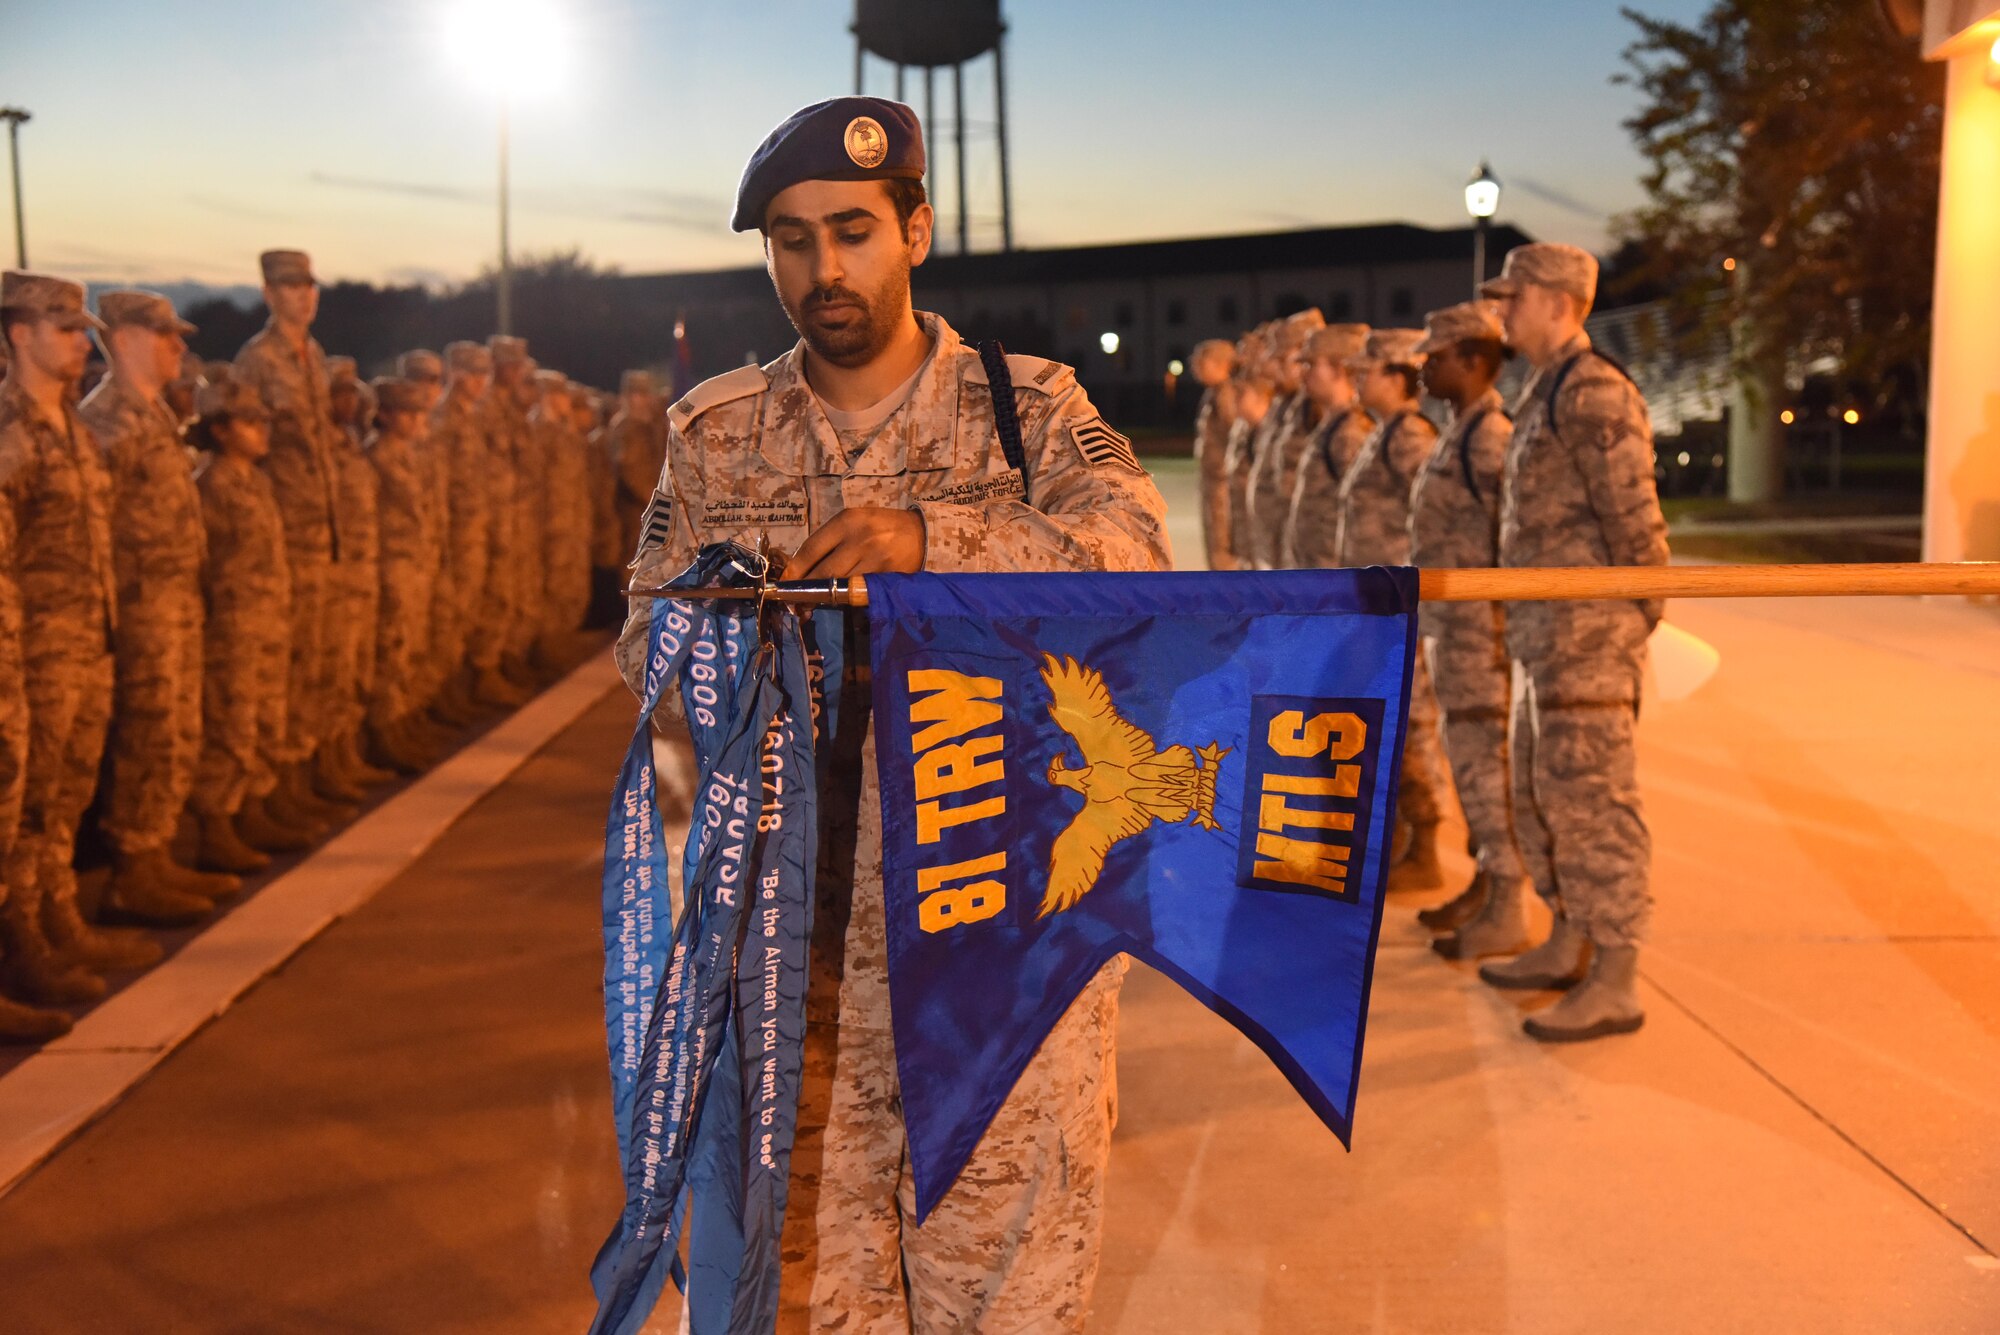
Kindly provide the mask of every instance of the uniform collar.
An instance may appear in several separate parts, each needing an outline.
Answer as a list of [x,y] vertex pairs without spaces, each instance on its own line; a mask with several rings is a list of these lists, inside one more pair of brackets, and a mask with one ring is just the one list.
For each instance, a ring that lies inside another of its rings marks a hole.
[[[782,413],[796,414],[796,423],[804,427],[809,446],[798,463],[803,473],[820,475],[897,476],[910,469],[936,468],[950,462],[958,404],[960,336],[939,315],[918,311],[916,317],[934,344],[905,402],[881,425],[862,453],[851,464],[804,373],[805,347],[803,339],[769,368],[770,402]],[[789,455],[788,445],[778,447]]]
[[58,415],[52,418],[38,401],[34,399],[16,379],[9,375],[0,386],[0,400],[13,410],[12,414],[59,433],[69,432],[72,410],[66,399]]

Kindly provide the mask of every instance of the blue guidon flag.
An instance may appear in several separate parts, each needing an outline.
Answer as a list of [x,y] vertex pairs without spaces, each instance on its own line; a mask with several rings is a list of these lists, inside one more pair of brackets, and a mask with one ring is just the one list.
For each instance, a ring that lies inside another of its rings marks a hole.
[[1161,970],[1259,1044],[1343,1143],[1349,1140],[1415,648],[1416,572],[1376,568],[1259,573],[869,576],[873,687],[882,797],[890,988],[903,1109],[920,1218],[941,1201],[1048,1032],[1103,963],[1123,951]]

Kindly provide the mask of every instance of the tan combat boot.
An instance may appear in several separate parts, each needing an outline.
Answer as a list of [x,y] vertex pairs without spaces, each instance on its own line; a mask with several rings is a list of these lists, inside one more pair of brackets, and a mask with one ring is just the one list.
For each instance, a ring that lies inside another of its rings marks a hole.
[[[177,885],[166,849],[161,846],[133,852],[115,851],[113,855],[113,876],[105,897],[105,906],[123,915],[156,926],[174,927],[191,925],[210,916],[214,908],[210,899]],[[93,929],[84,924],[72,905],[62,915],[63,927],[51,929],[51,935],[66,951],[72,947],[65,934],[86,942]],[[124,948],[126,957],[133,958],[144,952],[129,944]],[[146,967],[142,964],[107,964],[100,967]],[[140,937],[156,953],[158,947]],[[51,904],[61,897],[51,896]]]
[[1607,1036],[1634,1032],[1644,1024],[1644,1013],[1636,995],[1636,946],[1594,946],[1589,974],[1554,1005],[1524,1021],[1523,1029],[1529,1036],[1543,1042],[1583,1042]]
[[103,997],[108,989],[101,978],[69,961],[47,940],[36,921],[38,903],[16,893],[0,911],[0,934],[5,936],[5,972],[9,994],[42,1005],[66,1005],[93,1002]]
[[303,820],[302,815],[284,807],[282,798],[275,792],[264,797],[248,799],[233,821],[236,831],[252,849],[266,853],[303,852],[313,847],[321,831],[319,826]]
[[1434,939],[1431,948],[1444,958],[1474,960],[1494,955],[1515,955],[1527,947],[1527,931],[1520,882],[1510,882],[1493,888],[1476,914],[1453,932]]
[[1559,915],[1554,919],[1549,937],[1541,944],[1510,960],[1481,965],[1479,977],[1493,987],[1521,990],[1563,990],[1574,986],[1584,976],[1589,944],[1583,933],[1565,917]]
[[1472,919],[1486,902],[1488,894],[1488,876],[1482,871],[1474,876],[1469,886],[1457,896],[1447,902],[1420,910],[1416,916],[1419,924],[1431,932],[1440,934],[1450,932]]
[[24,1004],[0,994],[0,1044],[40,1044],[70,1033],[73,1023],[65,1013]]
[[196,857],[198,865],[235,876],[246,875],[261,871],[269,866],[270,858],[245,842],[236,825],[229,816],[218,814],[200,814],[197,820],[199,835]]

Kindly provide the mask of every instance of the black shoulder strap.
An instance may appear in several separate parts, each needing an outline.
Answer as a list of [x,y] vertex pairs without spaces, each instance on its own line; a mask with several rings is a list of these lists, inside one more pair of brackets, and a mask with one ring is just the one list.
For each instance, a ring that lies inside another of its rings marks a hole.
[[1458,455],[1463,478],[1468,490],[1476,500],[1484,501],[1474,473],[1470,456],[1470,445],[1474,435],[1485,417],[1494,410],[1490,406],[1479,409],[1465,424],[1458,443]]
[[1335,462],[1333,454],[1333,443],[1336,435],[1352,413],[1353,409],[1345,409],[1329,419],[1321,429],[1320,438],[1320,450],[1323,462],[1331,475],[1338,481],[1340,477],[1340,471]]
[[1551,386],[1548,409],[1548,420],[1551,431],[1559,435],[1560,430],[1557,418],[1557,406],[1560,394],[1571,371],[1586,357],[1594,354],[1635,387],[1636,383],[1630,373],[1619,361],[1592,346],[1572,355],[1558,371]]
[[996,428],[1007,463],[1022,477],[1024,503],[1027,498],[1029,481],[1011,376],[1002,344],[995,339],[976,344],[986,374],[992,397]]

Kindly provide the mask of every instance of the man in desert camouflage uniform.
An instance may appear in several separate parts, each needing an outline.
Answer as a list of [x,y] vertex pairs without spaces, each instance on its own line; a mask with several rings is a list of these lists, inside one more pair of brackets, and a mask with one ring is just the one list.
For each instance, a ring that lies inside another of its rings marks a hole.
[[[1028,481],[1005,462],[982,358],[939,318],[910,312],[907,268],[928,254],[933,217],[921,194],[922,144],[915,114],[901,104],[857,96],[806,107],[764,141],[745,172],[733,226],[762,229],[775,287],[803,341],[781,359],[705,382],[671,408],[667,463],[634,572],[641,584],[676,574],[704,543],[765,537],[794,551],[787,573],[812,579],[886,570],[1152,570],[1167,564],[1163,502],[1122,438],[1105,426],[1067,367],[1030,357],[1008,358]],[[1096,1269],[1110,1109],[1108,1058],[1119,964],[1109,965],[1050,1034],[949,1196],[919,1229],[900,1122],[887,996],[879,791],[872,733],[824,778],[813,976],[808,995],[807,1065],[786,1242],[788,1302],[781,1327],[830,1332],[1081,1330]],[[619,663],[635,689],[641,681],[648,614],[636,608],[619,643]]]
[[1195,424],[1193,449],[1199,489],[1206,561],[1210,570],[1236,569],[1230,530],[1231,506],[1227,457],[1231,429],[1236,417],[1237,381],[1233,378],[1235,350],[1226,340],[1215,339],[1197,344],[1189,358],[1188,369],[1203,390]]
[[204,530],[203,738],[190,806],[197,818],[204,850],[226,850],[250,871],[264,854],[304,851],[319,831],[274,818],[265,808],[275,790],[285,742],[291,630],[291,600],[285,524],[270,478],[258,464],[269,450],[271,417],[256,389],[223,373],[201,384],[192,436],[210,452],[196,477]]
[[79,414],[102,448],[112,484],[113,561],[118,591],[114,710],[109,740],[108,797],[101,825],[114,854],[114,898],[130,912],[164,904],[172,921],[200,915],[206,903],[240,888],[234,875],[195,872],[176,865],[168,850],[189,796],[200,751],[203,606],[200,581],[204,536],[193,472],[179,423],[162,392],[181,369],[186,335],[194,332],[163,295],[140,291],[113,291],[98,300],[105,350],[112,370],[80,407]]
[[[413,677],[408,690],[423,711],[420,715],[426,727],[441,730],[455,728],[473,721],[469,701],[445,699],[447,685],[453,676],[450,665],[430,651],[428,643],[413,655]],[[450,492],[450,460],[427,429],[418,452],[428,490],[436,545],[437,566],[431,573],[430,586],[435,607],[449,532]],[[396,377],[416,387],[426,420],[433,420],[444,395],[444,361],[436,352],[420,348],[398,356]],[[426,639],[436,634],[434,624],[426,623]]]
[[263,806],[275,820],[301,828],[320,828],[351,813],[352,808],[328,795],[353,791],[337,775],[338,757],[319,757],[322,745],[331,740],[334,676],[332,568],[342,549],[334,427],[330,415],[327,357],[309,331],[318,309],[319,289],[305,252],[273,249],[259,256],[270,322],[239,351],[232,374],[258,391],[272,417],[269,455],[264,464],[285,519],[292,600],[291,662],[286,696],[288,713],[278,784]]
[[[1420,411],[1417,379],[1423,359],[1415,350],[1424,337],[1419,329],[1372,330],[1364,356],[1350,363],[1350,371],[1358,377],[1361,402],[1379,422],[1340,481],[1336,565],[1347,567],[1408,564],[1410,548],[1410,497],[1416,478],[1435,447],[1437,429]],[[1427,889],[1443,883],[1435,837],[1442,815],[1442,789],[1445,782],[1437,705],[1421,657],[1412,675],[1398,802],[1399,834],[1405,841],[1391,867],[1388,888],[1392,891]]]
[[665,457],[666,420],[660,410],[659,390],[652,374],[644,371],[626,371],[621,380],[620,405],[607,430],[610,458],[616,478],[616,506],[625,561],[638,547],[642,518]]
[[539,500],[529,479],[534,475],[535,443],[526,417],[537,396],[533,378],[537,368],[522,338],[496,335],[488,341],[494,359],[494,384],[486,402],[493,520],[489,575],[491,587],[490,618],[479,625],[481,638],[492,637],[492,665],[518,692],[516,700],[528,697],[538,684],[528,660],[538,626],[538,596],[542,583],[539,534]]
[[399,771],[416,774],[436,759],[436,745],[416,721],[422,707],[420,665],[430,649],[430,618],[440,557],[434,478],[425,444],[429,420],[424,387],[416,382],[387,378],[374,382],[378,428],[369,439],[365,459],[374,473],[377,508],[379,591],[370,652],[375,656],[367,699],[367,730],[372,753]]
[[489,579],[493,539],[496,464],[491,453],[487,402],[493,375],[493,354],[480,344],[460,340],[444,349],[449,376],[445,396],[434,411],[430,439],[434,452],[447,461],[449,475],[445,555],[434,603],[432,653],[451,676],[446,698],[461,717],[471,716],[477,704],[506,705],[523,697],[497,673],[498,647],[491,630],[497,596]]
[[1248,540],[1257,569],[1282,569],[1281,535],[1288,514],[1298,461],[1314,422],[1312,400],[1303,390],[1304,366],[1299,356],[1312,334],[1326,326],[1319,310],[1308,308],[1279,322],[1270,360],[1272,376],[1279,396],[1255,437],[1247,482]]
[[102,326],[84,310],[82,285],[41,274],[8,271],[0,281],[0,328],[13,354],[8,379],[0,388],[0,523],[11,530],[22,602],[24,683],[30,727],[19,830],[5,870],[8,961],[18,990],[33,1001],[55,1004],[92,1000],[104,993],[100,972],[147,967],[162,954],[157,944],[134,932],[90,926],[81,917],[73,862],[78,828],[95,792],[112,704],[117,597],[111,545],[110,483],[96,442],[71,405],[71,392],[90,352],[89,329]]
[[329,577],[329,597],[333,612],[329,637],[331,664],[328,734],[321,751],[334,786],[327,793],[352,805],[365,800],[367,789],[392,777],[391,771],[371,765],[363,756],[365,723],[374,674],[379,602],[378,511],[375,474],[365,455],[365,442],[374,420],[374,391],[360,381],[355,358],[329,357],[329,412],[335,430],[332,456],[342,545]]
[[543,399],[537,410],[543,463],[544,553],[543,623],[537,650],[538,659],[555,670],[568,664],[590,605],[592,510],[584,435],[580,428],[584,408],[580,386],[574,386],[561,372],[542,371]]
[[[1513,833],[1508,737],[1512,674],[1504,640],[1505,604],[1424,602],[1417,609],[1432,685],[1442,714],[1445,750],[1476,852],[1477,873],[1464,895],[1418,915],[1425,926],[1450,933],[1432,943],[1448,959],[1518,951],[1523,933],[1520,884],[1525,875]],[[1505,359],[1504,332],[1491,306],[1472,301],[1430,313],[1419,352],[1426,391],[1450,408],[1450,420],[1416,483],[1411,504],[1411,562],[1422,567],[1489,568],[1497,564],[1500,474],[1512,427],[1495,384]]]
[[1280,535],[1281,563],[1288,568],[1319,568],[1339,565],[1337,547],[1341,481],[1377,424],[1360,402],[1358,387],[1351,366],[1366,353],[1370,330],[1366,324],[1344,323],[1326,327],[1313,333],[1301,353],[1303,393],[1311,399],[1318,421],[1301,449]]
[[[1513,603],[1506,624],[1507,645],[1527,681],[1514,733],[1515,815],[1520,850],[1531,878],[1557,915],[1550,939],[1511,961],[1482,966],[1481,977],[1498,986],[1570,989],[1560,1002],[1524,1022],[1527,1033],[1541,1040],[1574,1041],[1631,1031],[1644,1021],[1636,990],[1636,959],[1650,915],[1650,840],[1637,783],[1634,736],[1647,639],[1663,610],[1657,602],[1607,601]],[[1501,275],[1480,290],[1499,304],[1510,343],[1535,367],[1515,409],[1516,428],[1504,460],[1498,556],[1503,566],[1661,565],[1668,561],[1667,531],[1656,493],[1649,413],[1642,395],[1619,367],[1593,351],[1582,324],[1594,301],[1598,264],[1587,252],[1565,245],[1532,244],[1510,251]]]

